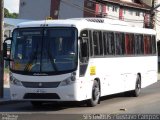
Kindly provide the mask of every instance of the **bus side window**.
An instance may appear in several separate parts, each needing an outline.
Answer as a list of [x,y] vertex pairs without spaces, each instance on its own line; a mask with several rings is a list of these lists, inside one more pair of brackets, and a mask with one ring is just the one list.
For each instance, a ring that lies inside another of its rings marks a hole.
[[144,54],[151,54],[151,36],[149,35],[144,35]]
[[93,41],[92,32],[93,31],[89,30],[89,44],[90,52],[90,56],[93,56]]
[[103,34],[103,38],[104,42],[103,40],[104,44],[104,54],[107,55],[114,55],[115,53],[115,47],[114,38],[114,34],[111,32],[104,32]]
[[124,55],[125,53],[125,44],[124,37],[124,33],[117,32],[116,34],[115,32],[115,36],[116,50],[116,55]]
[[134,35],[129,33],[126,33],[125,36],[125,51],[126,55],[130,55],[134,54],[133,47],[133,39]]
[[99,32],[95,31],[93,33],[93,43],[94,53],[95,57],[97,55],[99,55],[99,50],[100,52],[99,47],[99,40],[98,33]]
[[89,58],[89,45],[88,34],[88,30],[85,30],[81,32],[80,46],[80,59],[81,63],[87,63]]
[[151,43],[151,48],[152,54],[156,54],[156,40],[155,36],[152,36]]
[[144,43],[143,39],[143,35],[141,35],[137,34],[137,36],[136,34],[134,38],[135,40],[135,47],[134,45],[135,50],[135,54],[139,55],[142,54],[140,55],[144,54],[144,50],[143,41]]
[[95,56],[99,55],[103,55],[103,46],[102,33],[101,31],[93,31],[93,42],[94,54]]

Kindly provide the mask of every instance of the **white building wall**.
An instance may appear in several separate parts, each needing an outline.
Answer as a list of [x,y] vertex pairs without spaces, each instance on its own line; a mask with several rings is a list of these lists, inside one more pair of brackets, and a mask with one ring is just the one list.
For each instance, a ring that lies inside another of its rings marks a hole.
[[141,1],[147,4],[147,5],[152,6],[152,0],[143,0]]
[[84,0],[64,0],[66,1],[61,1],[60,5],[59,14],[59,19],[73,18],[82,17],[84,16],[84,11],[83,13],[84,7]]
[[[126,22],[132,26],[144,27],[144,13],[140,11],[135,10],[137,9],[133,9],[127,8],[129,9],[123,9],[123,17],[125,18],[123,18],[125,22]],[[119,19],[119,15],[120,7],[118,6],[109,4],[107,7],[106,11],[107,15],[106,17],[112,19]],[[136,12],[139,12],[139,16],[136,15]],[[116,7],[117,9],[115,12]]]
[[47,19],[45,18],[50,16],[50,12],[51,0],[20,0],[20,3],[19,16],[20,19],[31,19],[36,20]]
[[[116,5],[111,5],[110,4],[107,6],[106,13],[107,13],[107,17],[112,19],[119,19],[119,10],[120,9],[119,6]],[[113,7],[115,7],[113,8]],[[113,9],[114,9],[114,10]],[[116,10],[117,9],[117,10]]]
[[[131,26],[144,27],[144,13],[140,11],[130,9],[126,9],[128,10],[125,10],[124,15],[124,21],[128,22]],[[136,15],[136,12],[139,12],[139,16]]]

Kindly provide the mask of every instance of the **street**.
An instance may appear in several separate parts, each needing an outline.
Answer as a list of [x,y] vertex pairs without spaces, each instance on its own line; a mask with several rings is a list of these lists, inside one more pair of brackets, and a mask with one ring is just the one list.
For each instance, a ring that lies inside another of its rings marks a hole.
[[[57,114],[59,114],[59,117],[62,117],[61,114],[69,114],[68,117],[69,120],[69,115],[77,114],[81,114],[81,117],[85,117],[82,115],[89,114],[138,114],[160,114],[160,81],[158,81],[158,82],[143,89],[142,90],[140,96],[136,98],[137,97],[133,97],[127,96],[126,98],[124,94],[122,94],[122,93],[101,98],[101,103],[95,107],[88,107],[82,102],[69,102],[53,103],[49,103],[42,106],[38,108],[34,108],[29,102],[21,102],[9,104],[5,104],[0,106],[0,112],[4,114],[24,114],[23,119],[28,118],[28,116],[35,120],[39,120],[45,117],[51,116],[53,115],[57,117]],[[64,117],[67,118],[67,115]]]

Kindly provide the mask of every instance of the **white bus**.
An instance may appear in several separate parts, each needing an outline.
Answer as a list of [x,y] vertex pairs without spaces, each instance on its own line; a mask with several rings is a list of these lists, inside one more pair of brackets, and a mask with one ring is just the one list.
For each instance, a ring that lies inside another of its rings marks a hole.
[[[19,24],[13,32],[12,38],[7,39],[4,43],[4,58],[10,61],[10,82],[11,96],[12,100],[17,100],[30,101],[35,106],[40,105],[46,101],[86,101],[88,106],[94,106],[100,102],[100,97],[123,92],[128,92],[134,96],[138,96],[140,92],[141,88],[145,87],[157,81],[157,58],[156,37],[156,32],[151,29],[139,28],[130,26],[124,22],[116,20],[111,20],[103,18],[73,18],[75,19],[38,21],[27,22]],[[6,41],[10,39],[11,41],[11,50],[8,58],[6,54]]]

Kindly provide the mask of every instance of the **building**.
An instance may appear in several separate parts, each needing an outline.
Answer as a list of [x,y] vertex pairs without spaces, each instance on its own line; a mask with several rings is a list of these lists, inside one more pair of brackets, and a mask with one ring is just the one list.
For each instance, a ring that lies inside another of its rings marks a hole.
[[[137,2],[141,0],[102,0],[98,1],[92,0],[45,0],[20,0],[20,9],[19,18],[22,19],[31,19],[36,20],[45,19],[50,16],[54,19],[62,19],[80,17],[106,17],[112,19],[120,19],[128,22],[132,25],[142,27],[147,26],[145,27],[149,26],[149,14],[150,6],[143,2]],[[148,4],[150,4],[149,1]],[[145,20],[145,25],[144,23]]]
[[51,4],[51,0],[20,0],[19,9],[19,18],[21,19],[25,19],[38,20],[45,19],[45,18],[50,16]]
[[[151,26],[150,15],[150,11],[152,7],[152,6],[156,5],[160,3],[160,0],[20,0],[19,18],[22,19],[40,20],[45,19],[49,17],[51,17],[54,19],[64,19],[68,18],[87,17],[104,17],[112,19],[119,19],[127,22],[131,25],[134,26],[150,28]],[[155,29],[160,32],[160,10],[155,12],[156,13],[154,21],[154,29]],[[157,38],[160,40],[160,33],[158,31]]]

